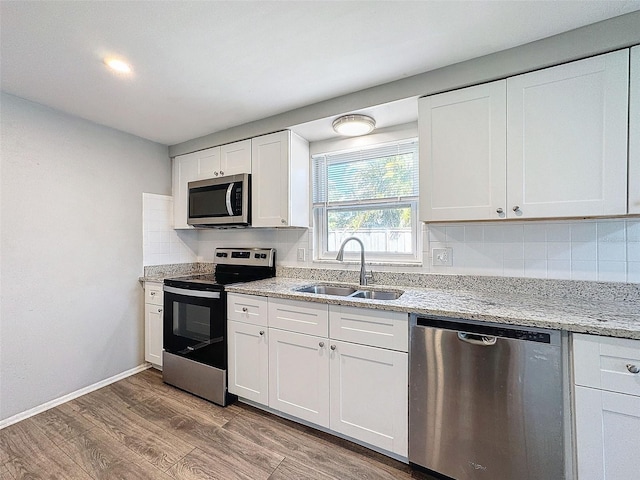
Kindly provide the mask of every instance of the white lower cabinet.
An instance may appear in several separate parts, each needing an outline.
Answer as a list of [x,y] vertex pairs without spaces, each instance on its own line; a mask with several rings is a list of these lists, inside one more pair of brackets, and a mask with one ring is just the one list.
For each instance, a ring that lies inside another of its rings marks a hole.
[[244,295],[229,293],[227,297],[227,313],[228,321],[227,326],[228,348],[228,389],[231,393],[266,406],[269,402],[269,333],[267,327],[267,298],[253,295]]
[[238,321],[229,321],[229,390],[233,393],[276,410],[401,456],[407,457],[408,429],[408,357],[407,353],[408,315],[394,312],[283,299],[234,294],[229,304],[229,315],[239,319],[239,312],[263,311],[260,301],[268,301],[267,324],[260,315],[255,315],[254,320],[268,326],[267,333],[259,334],[265,327],[256,325],[257,331]]
[[403,456],[407,456],[408,430],[408,357],[407,353],[337,341],[331,341],[331,346],[336,348],[331,351],[330,368],[330,429]]
[[637,453],[637,447],[640,443],[640,397],[586,387],[576,386],[575,396],[576,439],[578,474],[579,480],[634,480],[640,478],[640,457]]
[[163,287],[161,283],[149,282],[145,282],[145,289],[145,361],[149,362],[160,367],[162,366],[163,334]]
[[575,412],[575,431],[577,462],[578,480],[634,480],[640,478],[640,458],[637,454],[637,445],[640,445],[640,341],[580,334],[573,334],[573,359],[575,388],[574,392]]
[[234,321],[229,321],[227,326],[228,332],[228,365],[229,369],[228,384],[229,392],[239,396],[267,406],[269,402],[269,386],[268,377],[269,353],[268,332],[267,327]]
[[269,407],[324,427],[329,427],[329,357],[328,339],[292,332],[269,328]]

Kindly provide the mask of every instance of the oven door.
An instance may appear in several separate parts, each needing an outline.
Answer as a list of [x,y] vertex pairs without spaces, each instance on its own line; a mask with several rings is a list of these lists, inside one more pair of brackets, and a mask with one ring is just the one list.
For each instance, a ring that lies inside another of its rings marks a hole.
[[226,369],[226,305],[224,291],[204,291],[178,288],[164,285],[163,347],[167,352],[188,358],[192,360],[222,369]]

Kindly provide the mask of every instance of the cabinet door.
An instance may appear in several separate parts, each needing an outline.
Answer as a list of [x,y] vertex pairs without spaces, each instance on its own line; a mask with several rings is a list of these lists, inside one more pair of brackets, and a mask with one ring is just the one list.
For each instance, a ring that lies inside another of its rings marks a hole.
[[575,389],[575,413],[578,480],[628,480],[637,479],[640,471],[640,458],[637,454],[637,445],[640,445],[640,397],[578,386]]
[[631,49],[631,71],[630,94],[629,119],[630,123],[629,128],[629,181],[628,185],[629,191],[628,213],[633,214],[640,214],[640,46],[636,46]]
[[251,173],[251,139],[220,146],[220,175],[232,175],[246,173]]
[[158,305],[149,304],[145,304],[145,360],[155,365],[162,366],[163,334],[163,307]]
[[406,353],[331,340],[331,345],[336,347],[331,353],[330,369],[331,389],[331,409],[330,428],[336,431],[403,456],[407,456],[408,428],[408,359]]
[[228,324],[228,359],[229,367],[228,388],[231,393],[264,405],[268,405],[269,399],[268,389],[269,361],[269,350],[267,329],[263,326],[247,324],[230,320]]
[[252,225],[256,227],[276,227],[289,225],[288,213],[289,193],[289,144],[290,132],[284,131],[258,137],[252,139]]
[[419,100],[420,172],[420,212],[423,221],[496,219],[504,218],[505,199],[506,123],[506,84],[504,80],[423,98]]
[[220,165],[221,160],[220,151],[221,151],[220,147],[215,147],[197,152],[199,163],[199,171],[197,180],[207,179],[220,176],[222,175]]
[[324,427],[329,427],[329,368],[328,339],[269,328],[269,407]]
[[187,224],[188,202],[188,181],[199,180],[200,170],[200,165],[198,156],[198,152],[175,157],[173,161],[173,189],[174,229],[188,229],[192,227]]
[[627,149],[629,58],[628,49],[510,78],[507,81],[507,214],[511,218],[560,217],[625,214],[627,207],[626,189],[627,179]]

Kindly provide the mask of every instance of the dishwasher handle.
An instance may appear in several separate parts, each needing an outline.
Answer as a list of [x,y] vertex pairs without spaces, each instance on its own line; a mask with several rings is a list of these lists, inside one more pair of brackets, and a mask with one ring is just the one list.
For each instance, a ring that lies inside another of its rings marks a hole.
[[466,332],[458,332],[457,335],[459,340],[472,344],[476,345],[485,346],[491,346],[495,345],[497,341],[497,337],[495,336],[480,335]]

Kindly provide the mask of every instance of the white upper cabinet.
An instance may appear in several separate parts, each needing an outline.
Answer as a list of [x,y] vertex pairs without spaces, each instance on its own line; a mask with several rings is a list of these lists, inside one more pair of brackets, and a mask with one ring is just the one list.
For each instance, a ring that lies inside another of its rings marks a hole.
[[629,181],[628,185],[629,191],[628,213],[633,214],[640,214],[640,46],[636,46],[631,49],[631,69],[629,119],[630,123],[629,128]]
[[233,175],[245,173],[251,173],[252,169],[251,144],[251,139],[246,140],[223,145],[220,148],[220,158],[219,175],[222,176]]
[[507,216],[528,218],[617,215],[626,213],[627,153],[629,55],[628,49],[510,78],[507,83]]
[[199,152],[195,152],[186,155],[176,156],[173,161],[173,173],[172,177],[173,183],[172,187],[173,195],[174,225],[174,229],[188,229],[193,228],[187,224],[188,186],[188,182],[200,179],[200,165]]
[[288,226],[309,227],[309,151],[308,142],[288,130],[271,134],[252,138],[252,227],[284,227]]
[[506,149],[506,81],[502,80],[420,99],[419,104],[420,151],[420,211],[424,220],[432,221],[447,220],[472,220],[504,217],[504,213],[496,213],[500,209],[504,210],[506,195],[505,171]]
[[421,216],[424,221],[490,220],[504,218],[541,218],[618,215],[627,213],[627,136],[628,118],[629,50],[623,50],[509,78],[505,80],[419,99],[421,171]]
[[186,229],[193,228],[187,224],[188,200],[188,182],[242,173],[251,173],[251,139],[215,147],[184,155],[176,156],[173,161],[173,188],[174,210],[174,229]]

